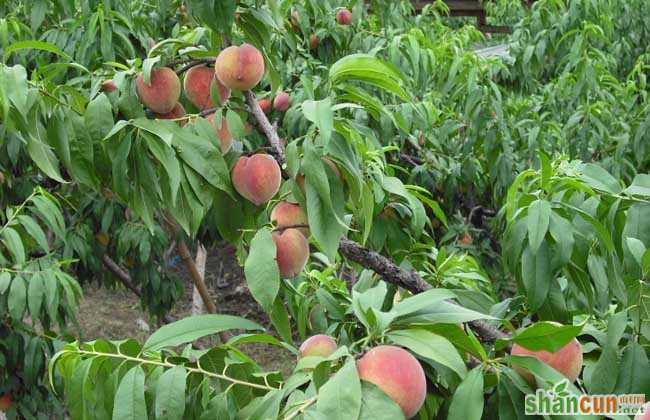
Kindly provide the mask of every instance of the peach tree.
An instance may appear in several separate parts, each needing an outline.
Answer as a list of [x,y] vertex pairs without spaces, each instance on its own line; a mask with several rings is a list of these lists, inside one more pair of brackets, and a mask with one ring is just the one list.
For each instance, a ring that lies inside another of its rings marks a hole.
[[[515,0],[517,19],[507,59],[483,59],[470,50],[486,38],[470,26],[450,27],[444,2],[435,2],[414,16],[411,1],[227,1],[205,0],[141,2],[84,0],[79,2],[7,1],[0,24],[0,200],[0,393],[10,418],[57,416],[83,419],[204,418],[286,419],[523,418],[525,395],[567,379],[566,393],[650,393],[647,296],[650,267],[650,178],[647,174],[650,118],[646,79],[650,55],[634,44],[648,32],[648,18],[638,12],[631,24],[612,1],[593,0],[585,7],[562,0],[541,0],[527,11]],[[126,287],[138,295],[145,310],[162,325],[143,344],[131,338],[87,341],[75,331],[75,313],[84,284],[95,281],[106,287]],[[224,239],[236,247],[250,293],[269,318],[272,329],[238,316],[220,314],[191,255],[195,244]],[[177,320],[168,315],[183,289],[169,262],[169,252],[177,252],[209,313]],[[267,372],[242,349],[251,343],[280,347],[294,355],[291,373]],[[642,1],[626,0],[624,8],[648,8]],[[207,347],[199,340],[216,335],[220,343]],[[502,1],[492,6],[501,14],[509,5]]]

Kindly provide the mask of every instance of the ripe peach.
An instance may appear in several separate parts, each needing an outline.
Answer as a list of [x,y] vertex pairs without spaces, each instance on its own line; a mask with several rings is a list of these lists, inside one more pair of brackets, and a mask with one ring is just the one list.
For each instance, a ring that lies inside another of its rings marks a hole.
[[287,93],[280,91],[276,96],[273,103],[273,108],[278,111],[282,112],[286,111],[289,107],[291,102],[291,98]]
[[330,336],[322,334],[318,334],[310,337],[302,343],[299,349],[302,357],[315,356],[327,357],[336,351],[337,347],[336,341]]
[[281,170],[274,158],[266,154],[256,154],[249,157],[243,156],[237,161],[232,171],[232,182],[237,192],[245,198],[257,205],[260,205],[269,201],[279,190],[281,179]]
[[195,66],[188,70],[185,76],[184,83],[184,90],[187,97],[190,102],[195,105],[198,109],[203,110],[217,106],[213,102],[211,95],[211,83],[215,81],[221,104],[225,103],[230,96],[230,90],[223,85],[216,77],[213,69],[207,66]]
[[350,25],[352,22],[352,14],[349,9],[343,8],[345,9],[340,9],[336,14],[336,20],[339,24],[344,25]]
[[222,154],[226,154],[230,149],[233,143],[233,139],[232,135],[229,130],[226,118],[222,116],[221,123],[219,127],[214,120],[214,114],[210,114],[207,119],[215,128],[218,137],[220,141],[220,146]]
[[166,67],[154,69],[151,72],[150,85],[145,83],[143,73],[139,74],[136,80],[136,89],[141,102],[155,113],[163,114],[171,111],[177,103],[180,96],[181,87],[179,78],[173,70]]
[[[535,351],[529,350],[517,344],[513,345],[511,353],[513,355],[533,356],[550,366],[565,376],[571,382],[575,382],[579,375],[582,367],[583,359],[581,346],[578,340],[574,338],[573,340],[556,352],[552,353],[547,351]],[[525,379],[531,383],[534,383],[534,377],[531,373],[513,363],[513,368]]]
[[110,80],[106,80],[102,83],[102,87],[101,90],[105,92],[113,92],[118,89],[116,85],[112,79],[108,79]]
[[175,119],[180,118],[186,115],[186,113],[184,108],[181,103],[177,103],[172,109],[172,110],[166,113],[157,113],[155,114],[156,118],[161,119]]
[[400,406],[406,418],[411,418],[419,411],[423,404],[426,396],[426,381],[424,371],[417,359],[404,349],[394,346],[382,345],[373,348],[357,361],[358,374],[361,379],[375,384],[395,402]]
[[12,399],[10,394],[5,394],[1,396],[0,397],[0,411],[6,411],[10,408],[11,408],[12,403]]
[[316,34],[312,34],[310,37],[309,42],[309,49],[312,50],[312,51],[317,49],[319,45],[319,39],[317,35]]
[[231,89],[242,91],[249,90],[258,84],[263,77],[265,68],[264,59],[260,51],[251,45],[247,44],[243,44],[240,46],[231,46],[223,50],[218,56],[215,63],[215,69],[217,77],[225,86]]
[[[271,221],[275,222],[278,228],[282,229],[290,226],[301,225],[307,225],[308,223],[307,216],[301,207],[297,204],[290,203],[285,201],[280,201],[275,207],[271,213],[270,217]],[[297,228],[305,237],[309,237],[309,228],[305,227]]]
[[303,269],[309,257],[309,243],[303,234],[298,229],[291,228],[278,232],[273,232],[272,237],[276,245],[276,259],[280,273],[282,278],[291,278],[297,276]]
[[269,114],[271,112],[272,106],[270,100],[266,99],[262,99],[258,101],[260,107],[265,114]]

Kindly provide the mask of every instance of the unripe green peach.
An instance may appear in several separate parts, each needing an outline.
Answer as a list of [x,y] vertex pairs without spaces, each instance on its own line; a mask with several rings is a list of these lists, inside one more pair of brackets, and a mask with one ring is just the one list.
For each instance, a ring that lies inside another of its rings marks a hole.
[[231,133],[230,133],[226,118],[222,116],[221,123],[219,127],[214,120],[214,114],[210,114],[206,119],[212,124],[215,129],[220,142],[220,147],[222,154],[226,154],[230,149],[233,143],[233,138]]
[[[275,223],[280,230],[290,226],[303,225],[307,225],[308,223],[307,217],[300,205],[284,201],[280,201],[272,211],[270,217],[271,221]],[[309,235],[309,228],[305,227],[298,228],[307,238]]]
[[419,411],[423,404],[426,396],[426,380],[424,371],[418,360],[407,351],[399,347],[387,345],[382,345],[373,348],[357,361],[357,367],[360,379],[373,383],[389,396],[393,401],[399,405],[407,419],[411,418]]
[[155,113],[162,114],[170,112],[177,103],[180,97],[181,87],[179,78],[173,70],[166,67],[154,69],[151,72],[150,84],[145,83],[143,74],[139,74],[136,80],[136,89],[141,102]]
[[273,102],[273,108],[278,111],[282,112],[286,111],[289,107],[291,102],[291,98],[290,97],[287,93],[283,92],[279,92],[276,96]]
[[281,179],[281,170],[274,158],[266,154],[256,154],[249,157],[243,156],[239,158],[232,171],[232,184],[240,195],[257,205],[260,205],[267,202],[276,195],[279,190]]
[[282,278],[292,278],[298,275],[303,269],[309,257],[309,243],[303,234],[298,229],[291,228],[280,231],[273,232],[272,237],[276,245],[276,259],[280,273]]
[[[551,367],[565,376],[572,383],[576,381],[582,369],[583,357],[581,346],[578,340],[574,339],[557,351],[553,353],[546,351],[535,351],[529,350],[517,344],[512,345],[511,355],[528,356],[533,356]],[[519,366],[513,363],[513,368],[524,378],[530,383],[534,383],[534,377],[531,373]]]
[[352,22],[352,14],[349,9],[344,8],[339,10],[336,15],[336,19],[339,24],[344,25],[350,25]]
[[265,68],[264,59],[260,51],[251,45],[247,44],[243,44],[240,46],[231,46],[223,50],[218,56],[215,63],[215,69],[217,77],[225,86],[231,89],[242,91],[249,90],[256,86],[263,77]]
[[299,349],[302,357],[315,356],[328,357],[337,350],[337,345],[335,340],[330,336],[322,334],[318,334],[310,337],[302,343]]
[[221,104],[225,103],[230,96],[230,90],[223,85],[216,77],[214,69],[207,66],[196,66],[189,69],[185,75],[184,84],[185,93],[189,101],[201,110],[215,107],[211,94],[211,88],[213,81],[216,85]]

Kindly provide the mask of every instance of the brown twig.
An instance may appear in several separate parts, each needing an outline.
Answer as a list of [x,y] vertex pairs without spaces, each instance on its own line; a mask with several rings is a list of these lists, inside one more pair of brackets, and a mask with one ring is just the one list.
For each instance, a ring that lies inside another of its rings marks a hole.
[[[350,239],[342,238],[339,244],[339,251],[350,260],[358,263],[364,267],[371,269],[381,276],[386,282],[396,285],[410,291],[415,294],[428,290],[432,287],[422,279],[418,273],[402,269],[387,258],[376,252],[365,248]],[[261,109],[253,92],[247,90],[244,95],[254,117],[277,154],[276,159],[281,165],[284,161],[284,149],[277,133]],[[476,320],[468,323],[482,340],[492,342],[498,339],[505,339],[510,336],[484,321]]]
[[275,150],[275,157],[281,167],[284,163],[285,159],[284,149],[282,143],[276,131],[271,124],[259,105],[257,99],[252,91],[245,91],[244,94],[246,101],[253,115],[257,121],[259,126],[269,141],[271,145]]
[[292,229],[292,228],[296,229],[305,228],[309,228],[309,225],[307,224],[293,224],[295,225],[290,225],[279,227],[274,228],[273,231],[276,232],[282,232],[288,229]]
[[193,67],[201,65],[207,65],[214,64],[216,58],[198,58],[196,59],[191,59],[188,61],[179,61],[171,63],[170,65],[173,66],[181,64],[186,63],[186,64],[175,72],[179,75],[182,74],[186,71]]
[[[102,257],[103,265],[112,273],[116,276],[119,281],[128,289],[141,299],[143,294],[133,284],[130,276],[127,271],[118,265],[111,257],[106,254],[105,253]],[[175,321],[173,318],[166,314],[163,318],[163,322],[168,324]]]

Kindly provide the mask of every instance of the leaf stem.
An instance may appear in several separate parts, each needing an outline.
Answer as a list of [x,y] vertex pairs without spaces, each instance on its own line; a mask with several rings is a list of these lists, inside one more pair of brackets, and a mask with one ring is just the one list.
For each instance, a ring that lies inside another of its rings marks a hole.
[[[179,366],[168,362],[151,360],[119,354],[91,351],[76,349],[77,354],[96,356],[102,356],[106,357],[126,360],[142,364],[147,364],[171,368]],[[236,384],[269,391],[279,389],[273,387],[244,381],[229,377],[225,375],[215,373],[206,371],[200,368],[196,368],[184,366],[187,371],[193,373],[197,373],[202,375],[227,381]]]

